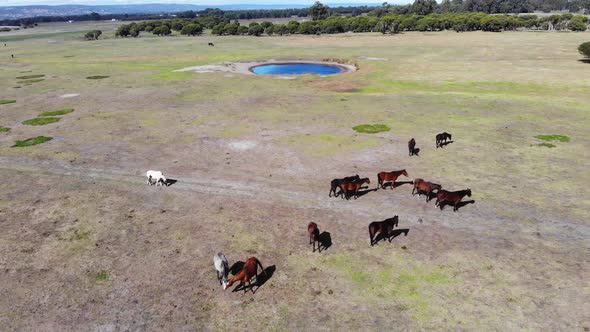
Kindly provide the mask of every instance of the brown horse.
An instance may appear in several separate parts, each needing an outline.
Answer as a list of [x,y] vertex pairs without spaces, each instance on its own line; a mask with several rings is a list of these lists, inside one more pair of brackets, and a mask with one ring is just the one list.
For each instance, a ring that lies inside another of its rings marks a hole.
[[308,225],[307,230],[309,237],[310,243],[308,244],[313,245],[313,251],[311,252],[315,252],[316,248],[315,247],[315,243],[318,242],[318,250],[320,251],[321,247],[320,238],[319,240],[320,234],[319,229],[317,224],[311,221]]
[[470,188],[465,190],[451,192],[444,190],[439,190],[437,193],[437,199],[434,206],[439,206],[442,211],[444,202],[454,206],[454,211],[458,211],[458,205],[461,200],[465,196],[471,197],[471,192]]
[[348,201],[352,195],[356,200],[358,197],[358,191],[362,186],[364,183],[370,184],[370,182],[369,178],[365,178],[357,180],[356,180],[349,182],[344,182],[339,185],[341,189],[344,194],[344,199],[345,197]]
[[403,175],[407,177],[408,177],[408,174],[404,168],[403,170],[388,172],[382,172],[378,173],[377,178],[378,176],[378,188],[384,188],[384,183],[387,182],[391,182],[391,191],[392,189],[393,191],[395,182],[399,176]]
[[391,243],[391,239],[390,235],[394,228],[398,223],[399,219],[397,215],[392,218],[386,219],[387,220],[371,222],[369,225],[370,244],[372,246],[377,243],[376,241],[376,234],[379,233],[383,238],[387,238]]
[[241,271],[231,278],[229,282],[224,286],[224,290],[230,287],[237,281],[239,281],[243,288],[245,294],[246,290],[246,281],[254,294],[254,290],[252,288],[251,281],[252,277],[256,276],[258,282],[258,275],[257,273],[259,265],[263,273],[267,275],[263,267],[259,261],[256,257],[249,257],[246,261]]
[[435,190],[440,191],[442,188],[442,186],[438,184],[425,181],[422,179],[415,179],[414,182],[414,186],[412,191],[412,195],[415,195],[416,192],[420,196],[423,192],[426,196],[426,202],[430,201],[431,197],[431,193]]
[[411,156],[413,155],[415,150],[416,142],[414,138],[413,138],[408,142],[409,156]]
[[336,189],[339,188],[341,183],[345,182],[349,182],[360,179],[360,177],[357,173],[355,176],[351,176],[339,179],[333,179],[331,182],[331,188],[329,193],[329,197],[331,197],[333,193],[335,198],[336,197],[341,193],[336,193]]

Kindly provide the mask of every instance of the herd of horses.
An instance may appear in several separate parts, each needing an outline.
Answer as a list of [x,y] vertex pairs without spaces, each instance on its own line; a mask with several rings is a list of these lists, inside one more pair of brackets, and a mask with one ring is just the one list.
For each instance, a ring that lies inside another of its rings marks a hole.
[[[225,290],[237,282],[240,282],[234,291],[241,289],[245,292],[249,289],[254,293],[255,291],[250,281],[256,276],[256,283],[260,286],[258,268],[259,266],[267,278],[267,272],[256,257],[249,257],[230,280],[228,278],[230,271],[229,262],[223,253],[219,252],[213,256],[214,265],[219,283]],[[463,198],[471,195],[471,190],[450,191],[444,190],[440,184],[435,183],[416,178],[411,183],[413,184],[412,195],[426,195],[426,203],[436,196],[435,206],[443,210],[445,205],[452,205],[457,212]],[[329,197],[341,197],[347,200],[351,198],[357,199],[360,194],[359,190],[364,186],[371,183],[369,178],[361,178],[358,174],[355,175],[331,180]],[[375,245],[381,238],[390,241],[397,235],[403,233],[407,236],[409,229],[398,229],[396,233],[394,229],[399,225],[399,218],[396,214],[393,218],[371,222],[368,227],[371,246]],[[377,174],[377,189],[385,189],[388,182],[392,191],[395,187],[396,180],[401,176],[409,177],[408,171],[403,169],[389,172],[381,172]],[[307,233],[309,237],[309,244],[315,253],[317,244],[317,250],[321,251],[322,246],[326,247],[321,236],[328,232],[321,233],[316,222],[309,222],[307,226]],[[169,181],[161,171],[150,170],[146,174],[148,185],[169,185]],[[444,132],[436,136],[436,148],[443,147],[451,142],[451,134]],[[413,137],[408,143],[409,156],[417,155],[420,149],[416,148],[416,141]]]

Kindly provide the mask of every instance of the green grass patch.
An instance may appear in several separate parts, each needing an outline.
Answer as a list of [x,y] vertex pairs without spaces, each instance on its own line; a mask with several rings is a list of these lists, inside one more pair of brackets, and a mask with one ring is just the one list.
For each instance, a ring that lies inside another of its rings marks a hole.
[[16,100],[15,99],[11,99],[9,100],[0,100],[0,105],[14,103],[16,103]]
[[567,136],[563,135],[538,135],[534,137],[536,138],[544,141],[552,141],[569,142],[570,140],[571,139]]
[[74,111],[74,109],[61,109],[63,110],[51,111],[47,112],[43,112],[39,114],[39,117],[49,117],[58,116],[70,113]]
[[40,74],[36,75],[31,75],[19,76],[15,78],[17,79],[31,79],[43,77],[46,75]]
[[99,282],[101,281],[105,281],[109,280],[109,274],[108,272],[103,270],[103,271],[98,272],[95,277],[95,280]]
[[544,142],[542,143],[537,144],[537,146],[551,148],[555,148],[556,146],[556,145],[549,143]]
[[38,33],[23,35],[4,36],[0,37],[0,42],[4,42],[21,41],[35,39],[55,38],[62,37],[65,39],[73,39],[77,38],[81,35],[83,35],[91,30],[86,31],[73,31],[53,33]]
[[21,84],[30,84],[40,82],[45,80],[43,79],[31,79],[27,80],[19,81],[16,83]]
[[0,126],[0,132],[7,132],[11,130],[11,128]]
[[57,122],[61,119],[60,118],[54,117],[44,117],[42,118],[36,118],[23,121],[22,123],[26,125],[38,126],[52,123]]
[[38,137],[31,138],[21,141],[16,141],[13,147],[24,147],[31,146],[43,143],[49,141],[53,139],[52,137],[40,136],[36,136]]
[[391,128],[386,125],[382,124],[361,124],[363,125],[358,125],[352,128],[353,129],[358,132],[365,133],[369,133],[373,134],[376,133],[389,131],[390,129]]
[[103,79],[111,77],[109,76],[103,76],[99,75],[95,75],[93,76],[89,76],[85,78],[90,79],[96,80],[97,79]]

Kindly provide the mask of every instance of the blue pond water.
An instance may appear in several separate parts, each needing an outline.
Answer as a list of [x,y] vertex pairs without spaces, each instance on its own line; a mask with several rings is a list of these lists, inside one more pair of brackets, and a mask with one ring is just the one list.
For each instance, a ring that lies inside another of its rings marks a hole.
[[283,64],[269,64],[256,66],[250,69],[256,74],[271,74],[292,75],[311,74],[330,75],[344,72],[344,69],[338,66],[325,64],[301,63],[287,63]]

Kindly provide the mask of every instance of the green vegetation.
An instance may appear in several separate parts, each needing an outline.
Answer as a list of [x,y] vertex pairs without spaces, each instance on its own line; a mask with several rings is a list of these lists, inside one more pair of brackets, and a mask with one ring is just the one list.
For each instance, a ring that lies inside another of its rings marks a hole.
[[16,79],[31,79],[43,77],[46,75],[40,74],[38,75],[29,75],[16,77]]
[[9,100],[0,100],[0,105],[14,103],[16,103],[16,100],[15,99],[11,99]]
[[38,116],[41,117],[48,117],[64,115],[70,113],[74,111],[74,109],[61,109],[63,110],[52,111],[40,113]]
[[26,125],[31,125],[35,126],[44,125],[52,123],[57,122],[61,119],[57,117],[43,117],[41,118],[36,118],[23,121],[22,123]]
[[11,130],[11,128],[0,126],[0,132],[7,132]]
[[19,81],[16,83],[23,84],[30,84],[40,82],[45,80],[43,79],[31,79],[27,80]]
[[578,48],[579,53],[583,55],[588,58],[590,58],[590,42],[587,42],[580,44]]
[[109,279],[109,273],[107,271],[103,270],[96,274],[95,280],[99,282],[101,281],[105,281]]
[[102,36],[102,31],[100,30],[93,30],[88,32],[84,35],[84,39],[89,40],[98,40],[100,36],[101,34]]
[[111,76],[106,76],[96,75],[94,76],[89,76],[85,78],[90,79],[95,79],[93,80],[99,79],[103,79],[108,78]]
[[534,137],[536,138],[544,141],[552,141],[569,142],[570,140],[571,139],[567,136],[563,135],[538,135]]
[[369,133],[373,134],[376,133],[389,131],[390,129],[391,128],[386,125],[382,124],[361,124],[363,125],[358,125],[352,128],[353,129],[358,132],[365,133]]
[[536,145],[538,146],[550,148],[555,148],[556,146],[556,145],[549,143],[543,142],[545,143],[540,143]]
[[11,147],[24,147],[31,146],[43,143],[49,141],[53,139],[52,137],[40,136],[36,136],[38,137],[31,138],[21,141],[16,141],[15,144]]

